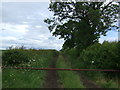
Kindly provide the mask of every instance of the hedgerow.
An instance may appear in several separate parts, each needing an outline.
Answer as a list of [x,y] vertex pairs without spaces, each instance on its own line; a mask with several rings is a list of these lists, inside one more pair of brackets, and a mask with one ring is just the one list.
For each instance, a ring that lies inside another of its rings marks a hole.
[[[110,42],[104,41],[102,44],[98,43],[96,43],[88,47],[82,51],[79,51],[83,53],[80,53],[79,57],[77,57],[75,56],[77,48],[76,50],[76,48],[72,48],[72,49],[66,51],[65,53],[66,55],[68,54],[69,59],[72,64],[72,65],[74,68],[87,69],[112,69],[119,70],[120,68],[120,42]],[[84,73],[88,73],[85,75],[94,76],[98,76],[96,75],[101,73],[102,72],[97,72],[97,73],[94,71],[90,72],[92,71],[88,71]],[[113,72],[115,73],[111,72],[104,72],[104,74],[106,74],[111,76],[111,75],[113,76],[117,73]]]
[[3,66],[15,66],[29,62],[29,58],[26,53],[25,54],[23,50],[14,49],[12,50],[7,50],[7,51],[3,53],[2,58],[2,62]]
[[93,67],[99,69],[119,69],[120,67],[120,62],[118,52],[118,47],[119,47],[117,42],[105,42],[102,44],[97,43],[91,46],[84,50],[79,58],[79,61],[82,62],[84,67],[87,68]]

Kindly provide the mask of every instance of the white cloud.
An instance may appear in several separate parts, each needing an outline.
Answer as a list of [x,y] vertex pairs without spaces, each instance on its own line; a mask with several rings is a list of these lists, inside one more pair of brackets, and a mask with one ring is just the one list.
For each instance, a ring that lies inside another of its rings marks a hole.
[[[3,41],[2,45],[3,44],[0,48],[4,48],[4,49],[12,45],[16,46],[20,46],[23,45],[27,47],[28,48],[34,48],[38,49],[42,48],[47,49],[55,49],[59,50],[61,49],[64,42],[64,39],[60,40],[56,37],[53,37],[51,33],[49,31],[47,27],[47,24],[44,23],[44,19],[51,17],[53,15],[48,9],[49,3],[47,2],[36,2],[22,2],[16,3],[18,2],[11,3],[13,2],[2,3],[2,9],[1,9],[3,13],[2,15],[3,21],[1,25],[0,23],[0,28],[2,28],[2,32],[0,32],[0,39],[1,37]],[[114,36],[117,34],[110,36],[109,36],[106,38],[101,38],[100,41],[101,42],[106,39],[108,40],[112,40],[116,39],[117,36]]]
[[0,32],[1,36],[5,38],[6,37],[13,37],[20,38],[24,36],[28,31],[28,25],[16,25],[8,23],[4,23],[0,24],[0,26],[1,30],[2,28],[2,32]]
[[28,30],[27,31],[28,25],[15,25],[7,23],[3,23],[2,26],[3,24],[3,30],[6,30],[7,33],[8,31],[12,33],[20,33],[25,34]]
[[2,27],[2,32],[0,32],[1,36],[0,37],[2,38],[3,42],[2,48],[6,48],[13,45],[14,46],[19,46],[23,45],[28,48],[33,48],[40,49],[38,48],[51,49],[49,48],[54,49],[60,50],[64,41],[54,37],[52,35],[49,31],[46,24],[44,23],[44,19],[48,18],[46,17],[51,17],[52,14],[48,11],[48,7],[49,3],[19,3],[13,2],[15,3],[3,3],[3,21],[0,27],[1,29]]
[[39,25],[35,26],[37,28],[41,28],[43,26],[37,26]]
[[50,2],[50,0],[2,0],[2,2]]
[[2,41],[3,39],[3,41],[10,40],[17,40],[17,38],[9,36],[7,37],[0,37]]

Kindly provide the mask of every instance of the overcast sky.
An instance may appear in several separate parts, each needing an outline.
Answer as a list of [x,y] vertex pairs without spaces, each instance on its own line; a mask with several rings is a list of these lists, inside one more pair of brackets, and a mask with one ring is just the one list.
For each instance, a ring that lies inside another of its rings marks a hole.
[[[55,49],[59,50],[61,49],[64,42],[65,41],[57,38],[58,37],[53,37],[51,33],[49,31],[47,27],[47,23],[46,25],[43,20],[47,18],[48,18],[52,17],[52,13],[48,10],[49,2],[7,2],[5,3],[6,2],[2,3],[2,10],[0,5],[0,11],[2,11],[2,14],[0,14],[0,18],[2,18],[2,22],[0,22],[0,29],[1,27],[0,36],[0,40],[2,40],[2,46],[0,46],[0,49],[4,49],[8,48],[8,47],[13,45],[14,46],[19,46],[23,45],[28,48],[45,49]],[[101,36],[100,40],[98,40],[102,43],[104,40],[113,41],[114,41],[118,39],[118,33],[114,31],[110,31],[112,32],[108,32],[106,37]]]

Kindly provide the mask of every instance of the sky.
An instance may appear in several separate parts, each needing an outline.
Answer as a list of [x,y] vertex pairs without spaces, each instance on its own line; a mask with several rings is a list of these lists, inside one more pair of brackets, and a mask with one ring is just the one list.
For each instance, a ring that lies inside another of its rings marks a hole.
[[[2,14],[0,14],[0,18],[2,18],[2,21],[0,21],[0,40],[2,45],[0,45],[0,49],[6,49],[11,46],[21,46],[23,45],[28,48],[43,49],[54,49],[59,50],[61,49],[64,42],[64,40],[62,39],[58,39],[58,37],[54,37],[50,32],[47,27],[48,26],[45,22],[44,24],[44,19],[49,18],[51,18],[53,14],[48,10],[49,2],[6,2],[2,3],[2,6],[0,6],[0,12],[2,12]],[[110,41],[117,41],[118,39],[118,33],[115,31],[110,31],[112,32],[108,32],[106,37],[102,36],[101,37],[99,40],[100,44],[101,43],[105,40]]]

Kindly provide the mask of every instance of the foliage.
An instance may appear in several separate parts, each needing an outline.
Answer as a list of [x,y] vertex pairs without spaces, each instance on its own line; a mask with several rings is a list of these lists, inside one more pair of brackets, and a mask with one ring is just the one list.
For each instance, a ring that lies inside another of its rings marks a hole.
[[[62,83],[62,87],[65,88],[84,88],[84,87],[81,81],[80,80],[80,76],[76,73],[72,71],[58,71],[59,79],[60,77],[60,82]],[[59,68],[71,68],[68,64],[67,65],[63,57],[60,55],[56,64],[56,67]]]
[[73,59],[77,57],[76,55],[77,51],[76,48],[72,48],[67,50],[66,49],[61,53],[64,53],[66,55],[72,56],[72,60]]
[[[63,53],[69,58],[69,61],[73,64],[71,64],[73,68],[88,69],[112,69],[119,70],[120,66],[120,42],[110,42],[104,41],[104,43],[100,44],[101,43],[96,43],[83,50],[83,51],[79,57],[74,57],[74,53],[76,53],[75,48],[72,48],[71,50],[67,50],[66,52]],[[84,75],[88,77],[87,78],[95,80],[100,86],[101,84],[101,87],[106,88],[118,88],[118,86],[120,86],[119,80],[120,80],[119,76],[119,72],[110,72],[94,71],[83,71],[80,73]]]
[[21,50],[25,50],[27,48],[23,45],[21,46],[14,46],[16,47],[12,46],[8,47],[8,50],[16,50],[14,49]]
[[26,55],[25,54],[23,50],[19,50],[15,49],[17,50],[9,50],[4,53],[3,52],[2,58],[2,62],[4,66],[15,66],[25,63],[29,62],[29,57]]
[[[3,69],[2,72],[2,87],[5,88],[43,88],[43,83],[44,85],[45,79],[46,71],[40,70],[22,70],[18,69],[20,70],[14,69]],[[49,66],[50,60],[51,60],[53,56],[56,52],[55,50],[25,50],[24,52],[24,56],[27,55],[28,55],[29,59],[30,62],[26,63],[24,63],[24,66],[30,67],[41,68],[48,68]]]
[[[99,78],[96,82],[97,84],[101,85],[102,89],[103,88],[120,88],[118,80],[116,81],[112,79],[109,80],[108,81],[106,77],[102,76],[103,77],[99,77]],[[117,77],[117,79],[118,79],[118,78]],[[120,89],[118,89],[118,90],[119,90]]]
[[107,4],[104,3],[106,2],[51,2],[49,6],[49,10],[53,12],[54,14],[53,18],[52,19],[48,19],[50,18],[43,20],[48,24],[50,25],[48,27],[51,32],[52,32],[54,36],[59,36],[59,37],[64,39],[65,41],[64,46],[63,44],[63,49],[77,47],[77,50],[81,51],[85,48],[91,45],[96,42],[98,42],[100,35],[106,35],[106,32],[110,30],[114,27],[117,27],[113,25],[112,24],[117,21],[116,20],[118,12],[118,8],[119,6],[110,2]]
[[[74,56],[75,52],[76,54],[75,47],[73,51],[72,49],[65,52],[65,55],[68,55],[69,60],[72,64],[72,67],[76,68],[89,69],[112,69],[119,70],[120,66],[120,62],[119,57],[120,59],[120,52],[119,54],[120,50],[119,48],[120,46],[120,42],[108,42],[106,41],[102,44],[98,43],[94,43],[96,44],[90,46],[86,49],[83,50],[83,51],[78,58]],[[82,72],[91,77],[97,78],[95,77],[99,76],[102,73],[102,74],[104,73],[100,72],[92,71],[94,72],[89,71],[85,72],[87,71],[83,72],[85,71]],[[116,76],[118,76],[118,73],[117,72],[111,73],[113,72],[104,72],[105,74],[103,75],[107,75],[107,77]]]
[[83,63],[84,68],[88,68],[93,67],[99,69],[115,69],[119,70],[120,66],[120,62],[118,56],[119,58],[118,53],[118,49],[117,47],[118,43],[116,42],[105,42],[102,44],[98,44],[98,43],[91,46],[84,50],[81,55],[79,60]]
[[[119,61],[120,55],[120,48],[119,50],[120,46],[120,42],[109,42],[105,41],[103,44],[97,43],[94,44],[83,50],[83,51],[77,59],[75,55],[76,51],[75,48],[73,48],[65,52],[64,52],[66,56],[68,53],[68,56],[70,60],[73,64],[74,67],[79,68],[94,69],[115,69],[119,70],[120,66],[120,59]],[[72,60],[75,59],[77,60]]]

